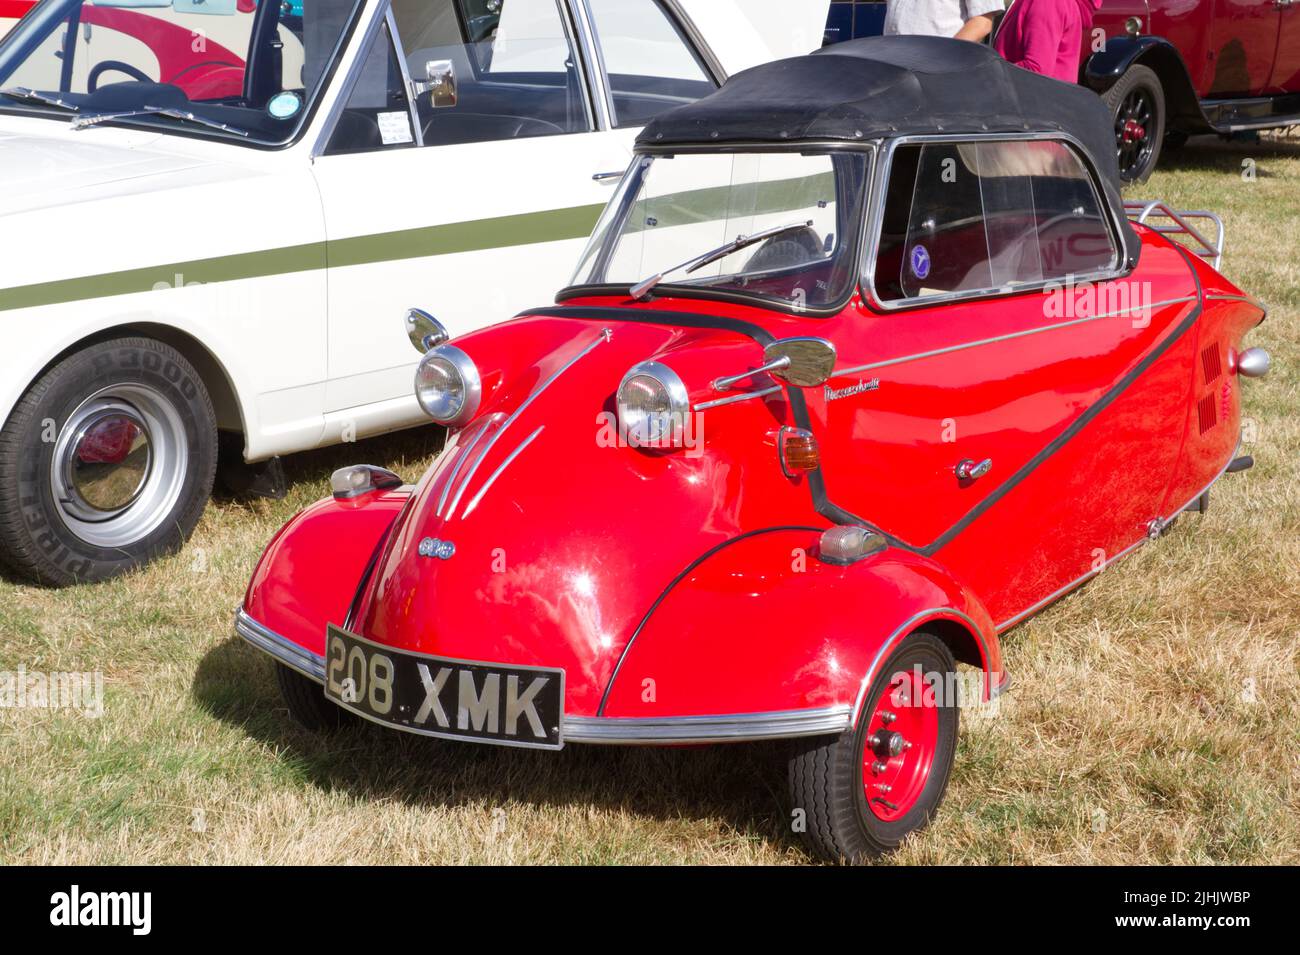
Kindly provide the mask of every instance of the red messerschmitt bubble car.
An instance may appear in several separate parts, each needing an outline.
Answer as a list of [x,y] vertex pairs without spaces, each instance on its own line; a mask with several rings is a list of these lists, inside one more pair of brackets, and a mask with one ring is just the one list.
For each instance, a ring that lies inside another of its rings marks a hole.
[[1266,373],[1268,354],[1242,344],[1265,311],[1215,270],[1223,233],[1212,215],[1120,201],[1109,117],[1093,93],[1010,67],[985,47],[951,40],[889,37],[857,41],[739,73],[713,96],[661,115],[639,136],[637,154],[558,303],[449,342],[437,322],[413,309],[406,329],[422,352],[415,394],[432,419],[450,428],[447,448],[415,487],[379,467],[360,466],[335,473],[332,496],[293,518],[267,547],[236,617],[239,634],[274,657],[289,711],[308,726],[327,727],[349,712],[398,730],[458,740],[556,749],[569,744],[684,744],[791,738],[790,793],[814,851],[853,861],[890,849],[933,816],[951,771],[958,728],[957,663],[978,667],[985,698],[1008,686],[998,637],[1207,501],[1212,483],[1251,462],[1239,456],[1240,377]]

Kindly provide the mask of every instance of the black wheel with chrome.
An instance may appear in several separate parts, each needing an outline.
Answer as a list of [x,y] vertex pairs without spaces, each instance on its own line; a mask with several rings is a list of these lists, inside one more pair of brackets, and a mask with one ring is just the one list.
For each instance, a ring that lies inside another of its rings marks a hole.
[[1156,73],[1148,67],[1136,65],[1129,68],[1120,79],[1103,97],[1112,112],[1116,141],[1116,153],[1120,178],[1124,183],[1141,183],[1146,181],[1156,166],[1165,136],[1166,117],[1163,87]]
[[28,389],[0,430],[0,561],[17,573],[42,584],[61,585],[107,579],[181,547],[196,525],[211,492],[217,457],[215,413],[204,384],[192,365],[170,345],[147,338],[122,338],[91,345],[54,364]]

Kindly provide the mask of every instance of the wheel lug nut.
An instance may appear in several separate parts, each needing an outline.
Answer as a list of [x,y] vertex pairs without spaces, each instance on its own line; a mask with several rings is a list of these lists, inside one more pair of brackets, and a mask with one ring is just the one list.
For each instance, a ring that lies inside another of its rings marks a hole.
[[867,741],[871,749],[877,749],[883,745],[883,739],[880,733],[878,732],[870,736]]
[[913,746],[912,742],[908,741],[904,741],[902,744],[902,750],[906,751],[910,750]]
[[895,721],[897,715],[888,711],[881,711],[880,716],[881,720],[887,725]]
[[885,784],[876,784],[876,788],[881,792],[886,794],[892,791],[892,786]]
[[887,767],[887,763],[877,760],[872,763],[872,771],[877,774],[884,772]]

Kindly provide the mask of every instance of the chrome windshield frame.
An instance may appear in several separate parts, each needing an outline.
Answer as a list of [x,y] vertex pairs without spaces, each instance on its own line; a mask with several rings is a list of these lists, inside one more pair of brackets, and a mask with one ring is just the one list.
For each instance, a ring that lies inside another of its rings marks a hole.
[[556,295],[557,303],[589,295],[630,295],[631,285],[613,282],[587,283],[577,281],[590,257],[593,247],[599,242],[601,256],[609,256],[618,243],[612,231],[602,240],[603,226],[624,222],[640,190],[640,184],[655,158],[692,154],[708,155],[770,153],[801,153],[817,155],[859,154],[865,157],[860,198],[852,210],[853,220],[850,225],[851,246],[844,251],[850,263],[843,289],[839,289],[833,301],[814,306],[774,296],[667,281],[659,283],[654,290],[663,296],[734,302],[805,316],[823,317],[841,313],[859,292],[859,278],[866,249],[867,226],[877,158],[877,142],[849,143],[819,140],[790,143],[737,142],[702,145],[658,145],[638,148],[635,158],[595,227],[571,282]]

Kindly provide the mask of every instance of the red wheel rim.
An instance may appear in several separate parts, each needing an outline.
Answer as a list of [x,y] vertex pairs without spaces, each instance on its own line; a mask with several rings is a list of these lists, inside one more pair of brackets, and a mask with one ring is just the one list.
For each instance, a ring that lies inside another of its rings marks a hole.
[[870,714],[862,756],[862,776],[865,799],[873,815],[885,822],[896,822],[910,812],[926,787],[934,761],[939,729],[939,711],[920,670],[914,669],[896,674]]

